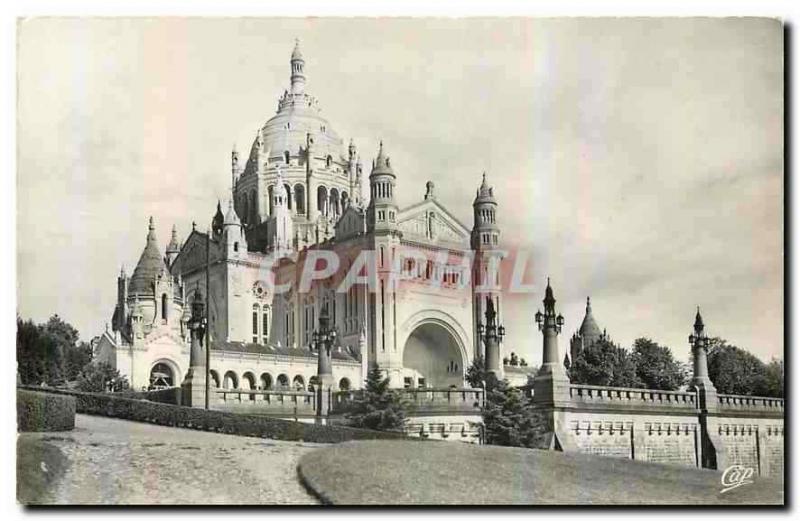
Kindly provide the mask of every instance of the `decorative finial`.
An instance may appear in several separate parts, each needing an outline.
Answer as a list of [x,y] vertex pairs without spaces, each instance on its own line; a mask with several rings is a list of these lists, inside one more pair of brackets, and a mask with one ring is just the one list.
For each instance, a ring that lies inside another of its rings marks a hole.
[[153,216],[150,216],[149,219],[149,228],[150,230],[154,230],[154,221]]
[[[193,232],[196,231],[196,222],[194,221],[192,221],[192,230]],[[218,206],[219,208],[219,205]]]

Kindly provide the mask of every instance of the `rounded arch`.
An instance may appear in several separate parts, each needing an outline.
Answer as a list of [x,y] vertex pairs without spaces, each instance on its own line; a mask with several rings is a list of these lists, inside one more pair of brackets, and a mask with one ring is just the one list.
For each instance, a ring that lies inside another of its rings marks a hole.
[[320,383],[318,375],[314,375],[309,378],[308,385],[307,387],[308,391],[313,391],[319,384]]
[[284,373],[278,375],[277,380],[277,387],[280,389],[287,389],[289,386],[289,380],[288,376]]
[[211,383],[215,389],[220,387],[220,380],[219,373],[215,370],[211,369],[209,372],[211,379]]
[[351,384],[349,379],[345,377],[346,378],[341,378],[338,385],[340,390],[343,391],[349,391],[351,388]]
[[294,187],[294,202],[297,214],[306,214],[305,203],[305,188],[303,184],[297,183]]
[[260,375],[260,384],[262,390],[271,390],[273,386],[273,378],[269,373],[265,372]]
[[416,313],[403,323],[401,329],[402,339],[402,356],[405,378],[410,378],[414,387],[422,385],[429,387],[447,387],[454,385],[461,387],[464,383],[464,373],[470,362],[469,354],[471,350],[467,334],[458,322],[449,314],[436,310],[423,310]]
[[[243,382],[244,386],[243,387],[249,390],[256,390],[257,388],[255,375],[249,371],[243,374]],[[250,394],[249,397],[250,400],[255,400],[255,394]]]
[[342,210],[346,209],[349,205],[349,196],[347,192],[343,190],[341,193],[341,202]]
[[223,383],[223,389],[239,389],[239,379],[237,375],[234,371],[228,371],[224,374]]
[[162,358],[154,362],[151,366],[149,374],[149,388],[162,388],[175,387],[180,385],[179,379],[181,374],[178,366],[173,360]]
[[339,214],[339,192],[337,188],[331,188],[329,192],[329,214],[334,216]]
[[292,387],[296,390],[299,391],[303,391],[305,388],[305,381],[302,375],[296,375],[293,379],[292,383]]
[[291,211],[294,207],[293,203],[292,190],[291,186],[287,182],[284,185],[285,194],[284,192],[285,199],[284,200],[288,209]]
[[327,189],[324,185],[320,185],[317,189],[317,208],[320,213],[327,216],[328,210],[327,206],[328,198],[328,193]]

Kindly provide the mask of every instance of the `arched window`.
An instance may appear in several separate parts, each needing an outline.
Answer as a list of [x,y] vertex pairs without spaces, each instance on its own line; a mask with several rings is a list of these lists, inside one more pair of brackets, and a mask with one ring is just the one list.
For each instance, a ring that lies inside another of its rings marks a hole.
[[261,389],[264,390],[268,390],[272,389],[272,378],[270,374],[268,373],[262,373],[261,377],[260,378]]
[[165,292],[163,295],[162,293],[161,304],[161,317],[164,322],[166,322],[168,318],[168,302],[167,295]]
[[294,188],[294,195],[296,212],[301,215],[306,213],[305,206],[305,187],[301,184],[296,184]]
[[350,382],[348,378],[342,378],[339,382],[339,389],[343,391],[349,391],[351,386]]
[[252,333],[253,343],[258,343],[259,331],[258,329],[259,325],[259,313],[260,307],[256,304],[254,304],[252,314]]
[[329,154],[326,158],[326,167],[329,168],[331,167],[332,163],[332,156],[330,155]]
[[293,386],[294,390],[299,391],[304,391],[305,389],[305,383],[303,377],[300,375],[296,375],[293,380]]
[[290,211],[293,207],[292,196],[291,197],[292,191],[290,185],[286,184],[284,185],[285,191],[285,199],[287,206]]
[[261,330],[262,338],[262,343],[266,345],[268,342],[270,331],[270,320],[271,308],[268,306],[264,306],[262,314],[262,332]]
[[272,215],[273,213],[273,194],[274,190],[272,185],[271,184],[268,188],[268,202],[269,214]]
[[284,150],[284,159],[286,164],[289,164],[290,162],[290,153],[287,149],[285,152]]

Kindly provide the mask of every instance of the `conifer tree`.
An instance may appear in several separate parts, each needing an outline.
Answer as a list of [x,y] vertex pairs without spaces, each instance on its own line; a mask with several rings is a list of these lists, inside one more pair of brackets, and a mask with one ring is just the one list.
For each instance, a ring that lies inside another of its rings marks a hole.
[[346,416],[351,426],[379,430],[399,430],[403,428],[406,420],[405,412],[407,405],[402,399],[399,393],[389,388],[389,377],[384,377],[378,366],[373,366],[368,373],[364,389],[359,393],[355,394],[351,410]]

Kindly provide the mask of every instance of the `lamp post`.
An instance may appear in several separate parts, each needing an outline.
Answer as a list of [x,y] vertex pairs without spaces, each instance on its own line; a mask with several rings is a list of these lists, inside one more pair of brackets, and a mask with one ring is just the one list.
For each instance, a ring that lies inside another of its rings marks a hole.
[[558,361],[558,337],[564,324],[564,318],[560,313],[556,315],[555,306],[556,301],[548,278],[544,301],[544,313],[537,311],[535,318],[538,328],[542,332],[543,338],[542,364],[534,378],[534,403],[541,403],[551,405],[569,402],[569,381],[563,365]]
[[203,391],[207,383],[203,357],[203,339],[207,331],[204,300],[202,293],[198,287],[191,304],[191,316],[187,324],[191,338],[189,368],[181,385],[182,405],[193,407],[200,407],[203,402]]
[[485,348],[485,363],[487,372],[492,373],[497,380],[503,379],[503,368],[500,363],[500,345],[505,335],[505,329],[503,325],[497,323],[496,313],[492,299],[486,296],[486,308],[485,315],[486,325],[479,323],[478,328],[479,338],[483,341]]
[[334,381],[332,371],[332,351],[338,335],[338,331],[335,327],[331,327],[326,304],[321,311],[319,319],[319,329],[312,332],[312,342],[318,354],[318,371],[317,377],[318,381],[317,392],[317,414],[318,420],[327,416],[329,408],[329,404],[327,399]]

